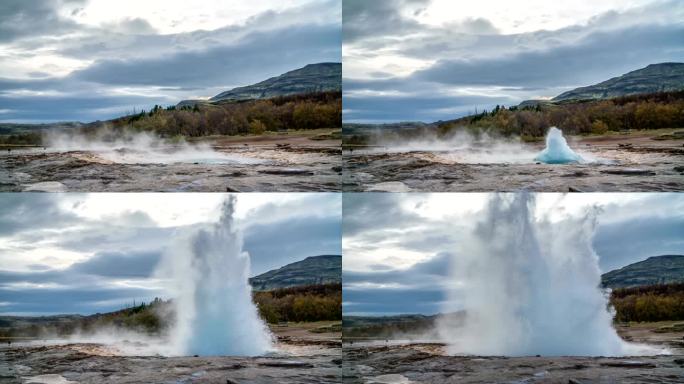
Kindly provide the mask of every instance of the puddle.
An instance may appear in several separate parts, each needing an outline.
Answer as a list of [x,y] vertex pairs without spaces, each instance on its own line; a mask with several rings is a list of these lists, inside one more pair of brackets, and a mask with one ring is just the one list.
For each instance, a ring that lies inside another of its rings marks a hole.
[[54,374],[47,374],[45,375],[40,375],[28,377],[22,377],[23,380],[25,380],[24,384],[79,384],[75,381],[70,381],[60,375]]
[[399,374],[388,374],[372,377],[367,379],[366,384],[406,384],[415,383],[404,376]]

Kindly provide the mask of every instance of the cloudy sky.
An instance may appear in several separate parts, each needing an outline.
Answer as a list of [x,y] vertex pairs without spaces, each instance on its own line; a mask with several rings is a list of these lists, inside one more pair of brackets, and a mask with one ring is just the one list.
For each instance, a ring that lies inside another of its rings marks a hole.
[[[171,243],[173,236],[218,221],[223,196],[219,194],[36,194],[4,194],[0,202],[0,314],[21,314],[92,313],[118,309],[134,300],[150,300],[156,296],[167,298],[153,272],[160,257]],[[236,213],[244,233],[244,248],[251,256],[252,276],[310,256],[324,254],[341,254],[341,195],[333,193],[261,194],[239,194]]]
[[524,99],[549,98],[576,87],[597,83],[653,63],[684,60],[684,2],[677,0],[576,0],[563,2],[540,0],[489,0],[467,1],[439,0],[387,0],[383,1],[343,0],[344,119],[349,122],[434,121],[457,117],[499,104],[516,105]]
[[[344,314],[374,315],[416,313],[431,314],[438,313],[447,299],[445,291],[459,285],[448,276],[452,257],[457,257],[461,243],[469,235],[478,221],[487,198],[487,194],[453,193],[419,194],[364,193],[344,195],[343,254]],[[594,239],[594,248],[598,256],[601,270],[605,272],[654,256],[665,254],[684,254],[684,196],[676,193],[640,194],[557,194],[549,193],[537,198],[537,218],[545,214],[552,220],[561,220],[564,215],[575,216],[585,214],[590,207],[599,206],[601,210]],[[449,304],[458,308],[458,302]]]
[[4,0],[0,4],[0,122],[90,121],[115,117],[133,109],[148,108],[154,104],[171,105],[183,99],[212,96],[233,87],[251,84],[310,63],[341,60],[341,0],[198,0],[192,1],[172,0]]

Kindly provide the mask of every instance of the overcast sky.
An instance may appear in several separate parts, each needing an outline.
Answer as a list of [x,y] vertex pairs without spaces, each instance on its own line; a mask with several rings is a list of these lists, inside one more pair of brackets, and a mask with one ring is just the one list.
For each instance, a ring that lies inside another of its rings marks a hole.
[[212,96],[233,87],[251,84],[310,63],[341,60],[341,0],[192,0],[2,0],[0,4],[0,122],[90,121],[115,117],[133,109],[150,108],[153,104],[172,105],[183,99]]
[[[459,285],[447,275],[451,265],[450,257],[458,257],[459,243],[467,238],[479,220],[487,198],[487,194],[465,193],[461,194],[441,193],[430,194],[354,193],[344,194],[343,251],[344,314],[375,315],[416,313],[431,314],[438,313],[446,299],[445,288]],[[560,194],[549,193],[537,195],[537,217],[547,213],[553,220],[559,220],[565,215],[584,215],[589,207],[597,206],[601,207],[593,246],[598,256],[601,270],[605,272],[654,256],[666,254],[684,254],[684,196],[676,193],[611,194]]]
[[569,1],[525,0],[489,0],[467,1],[439,0],[387,0],[381,1],[343,0],[343,57],[344,117],[346,122],[434,121],[457,117],[499,104],[510,106],[527,99],[553,97],[567,90],[600,82],[653,63],[684,60],[684,2],[677,0],[577,0]]
[[[223,195],[195,193],[187,194],[55,194],[5,193],[0,201],[0,314],[41,314],[74,313],[88,314],[118,309],[134,300],[150,300],[156,296],[168,298],[153,275],[157,262],[175,235],[218,221]],[[244,248],[251,256],[252,276],[310,256],[325,254],[341,254],[341,195],[334,193],[260,194],[239,194],[237,205],[237,215],[244,233]]]

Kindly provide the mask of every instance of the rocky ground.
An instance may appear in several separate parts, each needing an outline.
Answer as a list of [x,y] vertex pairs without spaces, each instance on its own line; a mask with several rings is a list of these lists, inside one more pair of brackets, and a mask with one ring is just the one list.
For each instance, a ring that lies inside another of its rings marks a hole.
[[[556,192],[583,191],[621,192],[644,191],[681,191],[684,186],[684,134],[666,136],[659,132],[622,134],[569,138],[570,146],[579,152],[601,160],[594,163],[554,165],[536,163],[532,161],[521,162],[519,156],[508,162],[479,163],[471,160],[463,162],[462,158],[478,158],[471,153],[466,154],[455,151],[431,151],[421,150],[391,151],[386,148],[344,150],[343,191],[391,191],[396,192],[419,191],[433,192],[446,191],[511,191],[522,190]],[[527,146],[533,160],[534,153],[543,149],[543,142]],[[488,156],[496,156],[485,149],[480,149]]]
[[17,149],[0,153],[0,191],[71,191],[94,192],[104,191],[117,192],[150,191],[263,192],[318,191],[340,191],[341,159],[340,140],[331,138],[312,140],[310,134],[292,134],[274,137],[226,138],[206,140],[217,153],[253,160],[257,163],[236,163],[226,164],[197,161],[146,163],[123,163],[110,160],[94,151],[53,151],[49,148]]
[[10,384],[44,383],[49,384],[92,383],[202,383],[230,384],[243,383],[341,383],[340,370],[342,362],[340,332],[326,324],[312,323],[272,328],[278,339],[278,352],[258,357],[174,357],[152,356],[122,356],[106,345],[98,344],[69,343],[42,345],[37,344],[5,346],[0,347],[0,382]]
[[629,327],[621,327],[618,332],[626,339],[669,347],[673,355],[627,357],[546,357],[450,356],[446,355],[444,345],[437,343],[382,343],[344,343],[343,379],[345,383],[371,384],[392,383],[560,383],[566,384],[613,383],[684,383],[684,332],[663,332],[663,324],[642,324]]

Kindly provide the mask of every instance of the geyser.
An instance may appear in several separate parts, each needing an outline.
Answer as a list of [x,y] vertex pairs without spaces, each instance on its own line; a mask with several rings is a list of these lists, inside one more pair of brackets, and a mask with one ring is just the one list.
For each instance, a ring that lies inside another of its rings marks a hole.
[[[610,356],[663,353],[652,348],[623,341],[612,326],[613,315],[609,312],[607,295],[599,287],[601,276],[597,256],[591,247],[598,209],[590,209],[580,217],[566,217],[552,222],[548,217],[535,218],[535,198],[525,193],[493,195],[490,199],[473,232],[462,241],[463,251],[454,256],[452,276],[459,285],[450,290],[451,302],[461,302],[466,315],[461,326],[442,326],[441,333],[449,345],[449,352],[455,354],[524,356],[540,354],[549,356],[570,355]],[[455,308],[444,308],[451,312]]]
[[563,135],[561,130],[555,127],[551,127],[548,132],[546,138],[546,148],[535,157],[535,161],[537,161],[549,164],[560,164],[582,162],[583,158],[572,150],[568,145],[566,140]]
[[236,199],[232,195],[224,202],[219,222],[209,228],[202,229],[178,239],[164,258],[162,267],[170,277],[175,294],[174,304],[176,315],[176,323],[171,335],[173,351],[178,355],[240,355],[251,356],[263,354],[272,348],[272,340],[266,326],[258,315],[256,307],[252,301],[251,288],[248,282],[250,260],[248,254],[242,250],[242,238],[241,233],[233,218]]

